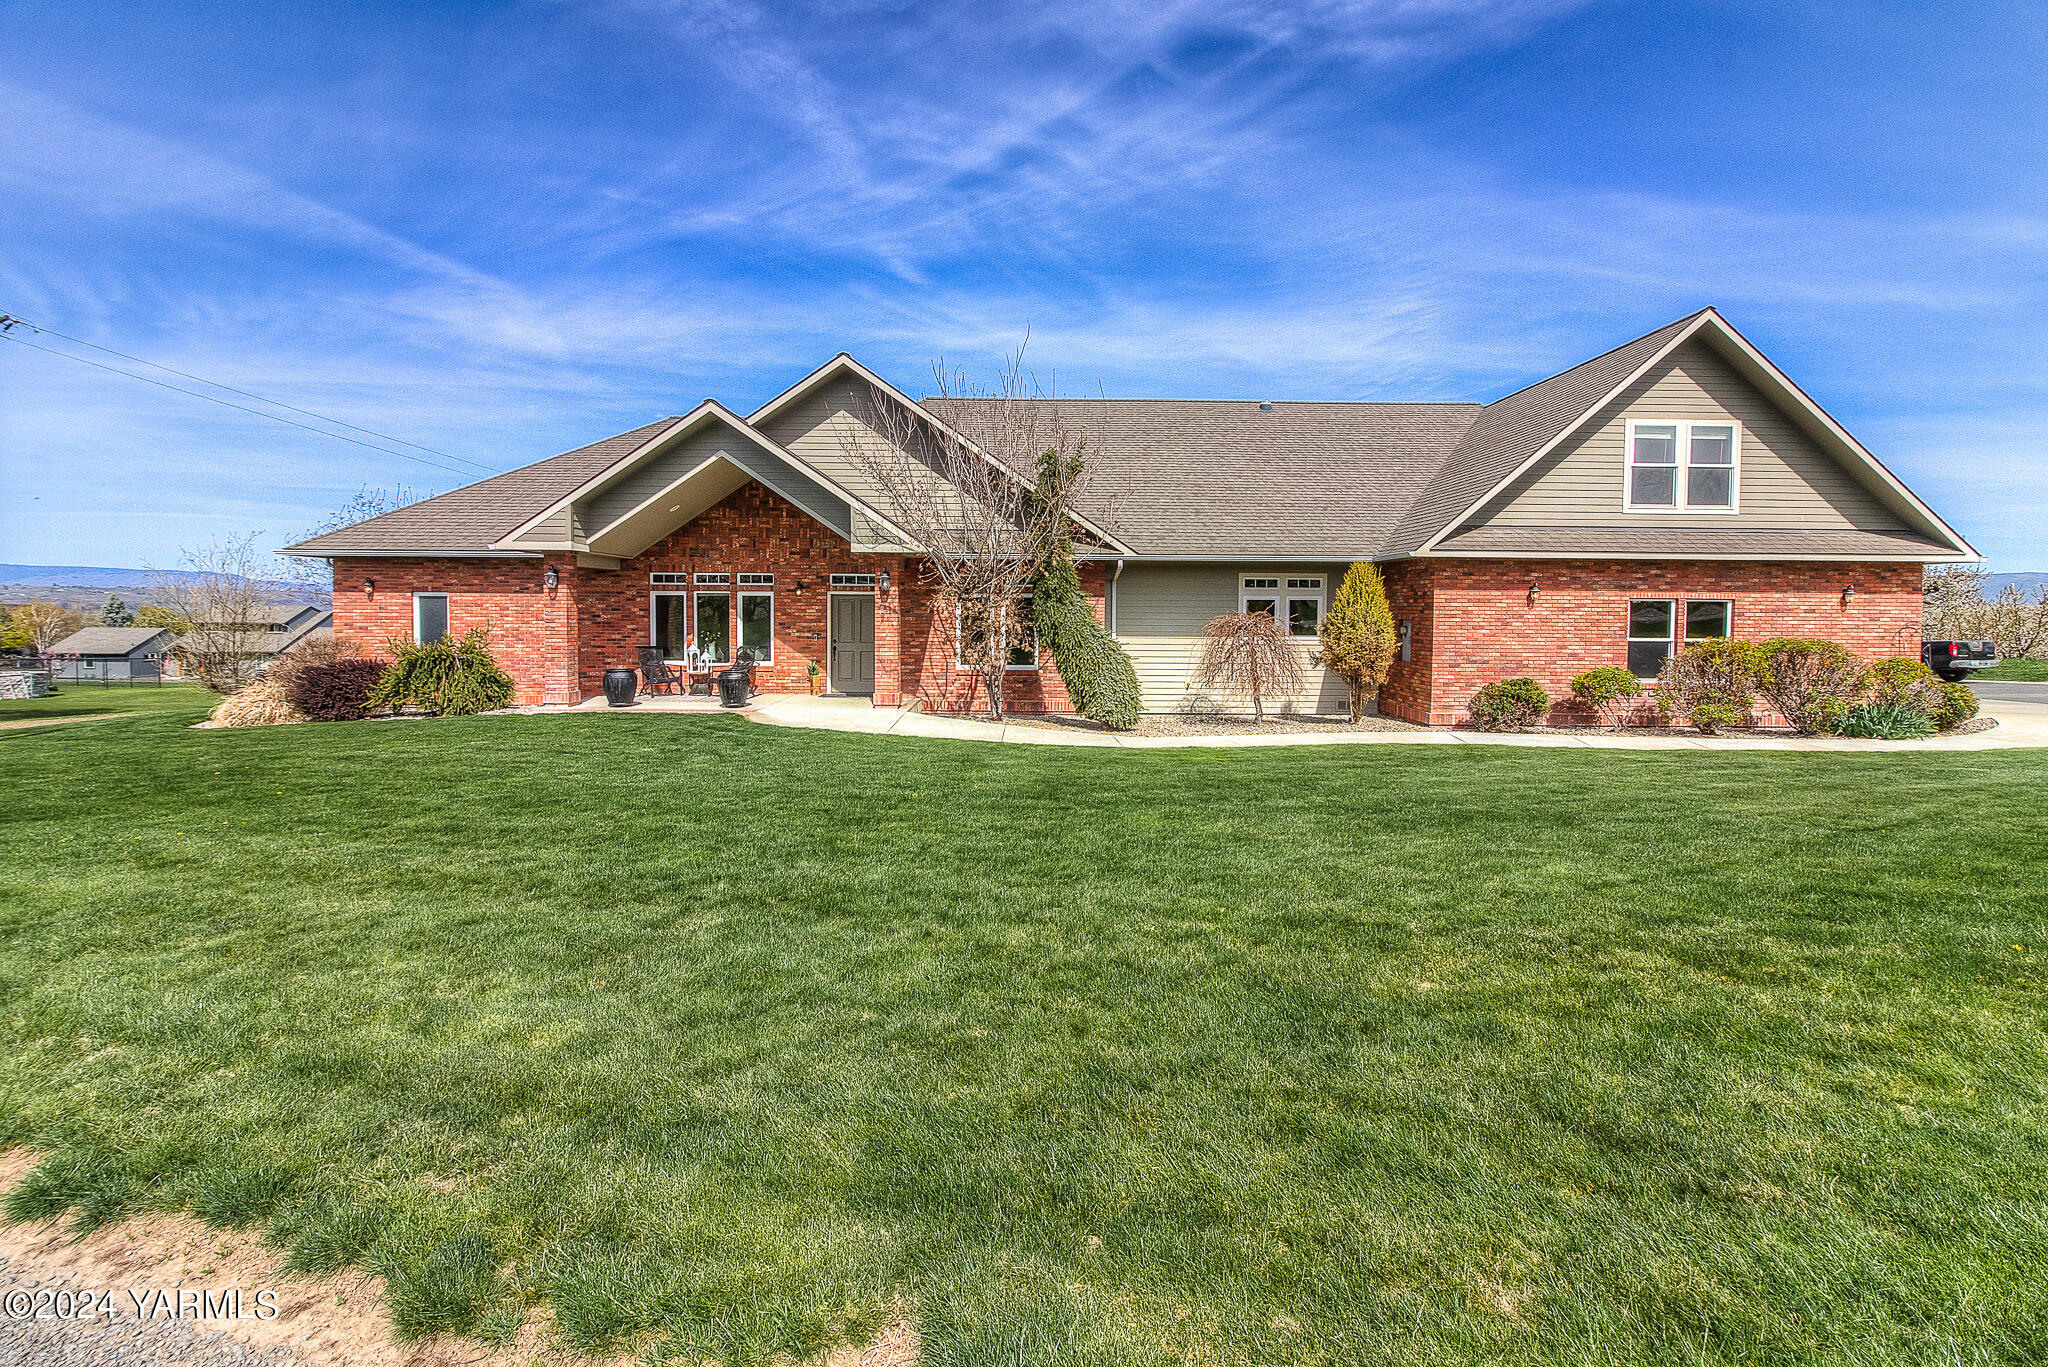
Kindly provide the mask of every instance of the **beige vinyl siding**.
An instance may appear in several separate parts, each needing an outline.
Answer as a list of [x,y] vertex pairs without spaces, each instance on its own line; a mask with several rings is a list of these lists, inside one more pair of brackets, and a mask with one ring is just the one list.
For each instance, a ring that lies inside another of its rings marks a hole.
[[[1640,529],[1726,531],[1771,529],[1897,531],[1905,527],[1899,517],[1818,446],[1790,418],[1704,342],[1687,342],[1595,416],[1586,429],[1513,483],[1464,526],[1624,527]],[[1741,427],[1738,513],[1629,512],[1623,509],[1627,420],[1725,421],[1733,418]]]
[[[1132,658],[1148,712],[1177,711],[1203,699],[1193,680],[1203,628],[1212,618],[1238,612],[1242,575],[1323,576],[1325,609],[1346,566],[1341,564],[1274,566],[1251,563],[1161,563],[1129,562],[1115,583],[1115,633]],[[1347,708],[1344,684],[1325,669],[1309,666],[1304,690],[1288,699],[1269,700],[1267,705],[1305,712],[1337,712]],[[1230,710],[1249,709],[1247,699],[1218,697],[1207,701]],[[1314,648],[1313,643],[1302,644],[1304,657]]]
[[580,541],[582,533],[573,506],[560,509],[511,544],[521,546],[556,548],[573,544]]
[[846,538],[851,538],[850,510],[844,502],[808,476],[724,424],[715,422],[643,463],[579,502],[575,509],[584,528],[600,531],[665,489],[707,460],[720,455],[794,502]]

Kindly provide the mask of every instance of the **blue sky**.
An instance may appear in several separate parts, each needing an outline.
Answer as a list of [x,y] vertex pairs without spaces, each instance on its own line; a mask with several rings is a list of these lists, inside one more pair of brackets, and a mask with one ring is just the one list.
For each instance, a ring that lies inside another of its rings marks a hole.
[[[2007,571],[2048,567],[2048,7],[1440,0],[1300,4],[665,3],[88,5],[15,2],[0,8],[0,312],[504,470],[718,396],[745,411],[843,347],[913,389],[936,357],[986,368],[1030,328],[1033,358],[1067,391],[1206,397],[1489,399],[1712,302]],[[464,479],[0,343],[0,561],[168,566],[183,546],[259,529],[279,544],[368,486],[443,491]]]

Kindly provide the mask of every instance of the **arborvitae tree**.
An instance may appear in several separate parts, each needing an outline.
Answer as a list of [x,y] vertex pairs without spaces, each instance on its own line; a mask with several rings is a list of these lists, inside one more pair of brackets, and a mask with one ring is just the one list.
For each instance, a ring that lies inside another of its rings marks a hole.
[[110,592],[105,599],[100,615],[100,624],[109,627],[126,627],[135,623],[135,614],[118,595]]
[[1375,698],[1385,681],[1399,646],[1398,632],[1387,600],[1382,576],[1373,565],[1363,562],[1351,564],[1323,621],[1320,632],[1323,664],[1346,682],[1353,721],[1361,718],[1365,704]]

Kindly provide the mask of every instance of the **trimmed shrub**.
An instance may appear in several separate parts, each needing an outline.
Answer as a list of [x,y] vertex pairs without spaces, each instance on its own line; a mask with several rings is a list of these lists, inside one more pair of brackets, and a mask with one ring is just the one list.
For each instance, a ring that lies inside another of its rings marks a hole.
[[1745,723],[1754,705],[1757,679],[1757,650],[1753,644],[1712,637],[1690,645],[1666,660],[1655,687],[1658,709],[1667,715],[1677,715],[1707,734]]
[[447,636],[427,645],[395,639],[388,644],[394,661],[384,672],[366,700],[369,706],[420,708],[442,716],[470,715],[511,705],[514,683],[489,654],[486,631],[475,627],[459,639]]
[[1133,664],[1124,649],[1097,618],[1080,589],[1077,571],[1068,546],[1061,553],[1048,560],[1033,587],[1033,623],[1040,647],[1050,652],[1068,695],[1078,714],[1112,729],[1127,730],[1136,725],[1143,701]]
[[1935,727],[1927,715],[1916,708],[1903,703],[1883,702],[1849,708],[1844,712],[1836,729],[1838,734],[1851,738],[1916,739],[1933,734]]
[[1584,672],[1571,680],[1572,698],[1577,707],[1597,717],[1613,729],[1621,730],[1643,692],[1642,685],[1631,671],[1623,667],[1605,666]]
[[1548,716],[1551,704],[1550,696],[1532,679],[1522,677],[1498,681],[1482,686],[1467,704],[1471,718],[1478,729],[1492,731],[1517,731],[1541,724]]
[[1979,710],[1979,701],[1974,692],[1962,683],[1943,683],[1941,687],[1941,703],[1931,720],[1939,730],[1949,730],[1975,717]]
[[1359,721],[1365,703],[1377,697],[1399,648],[1399,636],[1379,571],[1370,563],[1358,562],[1350,565],[1319,628],[1322,664],[1345,681],[1352,720]]
[[1869,670],[1870,702],[1874,705],[1898,705],[1911,708],[1931,720],[1943,707],[1942,682],[1932,669],[1918,659],[1895,657],[1876,661]]
[[1835,642],[1814,638],[1771,638],[1755,645],[1756,690],[1800,734],[1825,734],[1836,729],[1844,713],[1858,702],[1866,689],[1866,670],[1851,652]]
[[361,720],[366,714],[370,695],[384,674],[384,666],[375,661],[364,659],[339,659],[330,662],[303,666],[292,675],[288,687],[288,696],[293,706],[310,720],[321,721]]

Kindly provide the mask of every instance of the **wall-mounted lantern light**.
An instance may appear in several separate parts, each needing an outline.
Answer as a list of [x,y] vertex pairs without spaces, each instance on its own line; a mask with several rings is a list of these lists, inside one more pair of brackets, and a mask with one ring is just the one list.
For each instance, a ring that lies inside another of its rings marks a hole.
[[552,591],[558,587],[559,581],[559,572],[557,566],[549,565],[546,569],[544,575],[544,585],[547,590]]
[[878,581],[879,587],[884,592],[888,592],[890,585],[890,573],[885,570],[880,573]]
[[1538,601],[1540,589],[1540,584],[1536,582],[1532,582],[1527,591],[1527,601],[1530,606],[1534,606]]
[[1856,593],[1856,590],[1853,585],[1844,588],[1841,595],[1842,605],[1845,607],[1849,606]]
[[362,582],[362,591],[365,597],[372,597],[374,593],[375,581],[371,578],[365,578]]

